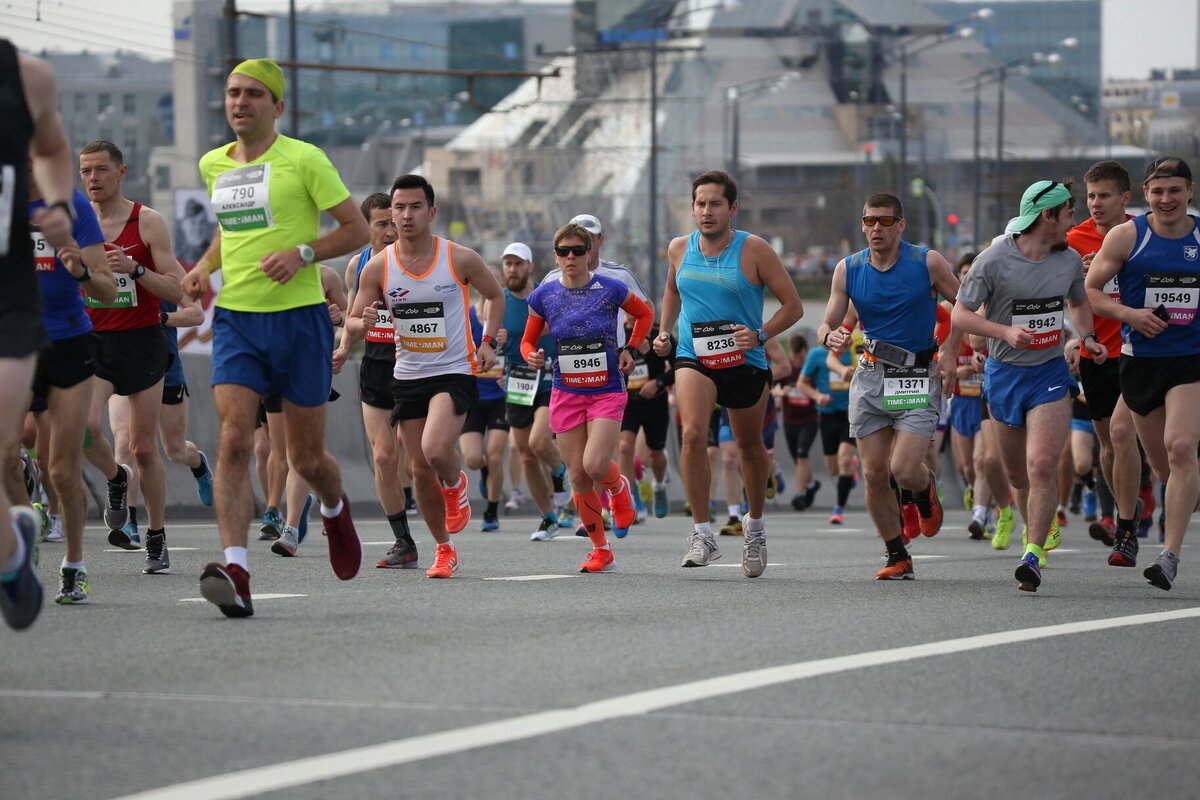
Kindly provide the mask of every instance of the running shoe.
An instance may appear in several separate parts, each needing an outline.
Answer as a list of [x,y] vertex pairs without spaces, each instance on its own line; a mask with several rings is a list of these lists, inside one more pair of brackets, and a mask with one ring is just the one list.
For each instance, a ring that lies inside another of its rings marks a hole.
[[264,514],[260,531],[259,541],[272,541],[280,538],[284,524],[277,509],[273,508],[269,508]]
[[570,499],[571,493],[571,485],[565,464],[560,463],[560,472],[551,474],[553,497],[553,501],[555,505],[560,507],[566,505]]
[[136,521],[131,516],[120,530],[110,530],[108,537],[108,541],[112,546],[121,548],[127,550],[140,550],[142,545],[140,535]]
[[351,517],[350,504],[344,492],[341,497],[342,510],[337,517],[329,518],[322,515],[322,521],[329,548],[329,560],[335,574],[340,580],[349,580],[356,576],[362,564],[362,546]]
[[418,555],[415,543],[410,537],[406,539],[398,539],[377,564],[377,568],[392,569],[412,569],[418,567]]
[[441,579],[449,579],[458,570],[459,562],[456,549],[450,543],[437,545],[435,562],[426,572],[428,578]]
[[775,469],[775,481],[778,494],[783,494],[786,490],[786,483],[783,471],[776,464]]
[[1139,543],[1135,531],[1117,529],[1115,536],[1115,540],[1107,561],[1109,566],[1135,568],[1139,548]]
[[310,493],[306,496],[306,500],[296,528],[296,543],[297,547],[304,541],[307,535],[309,527],[309,516],[311,508],[315,500],[314,495]]
[[621,489],[615,494],[609,493],[609,500],[614,534],[619,538],[624,538],[635,520],[636,514],[632,492],[632,488],[627,477],[620,475]]
[[1000,512],[997,519],[995,532],[991,542],[993,549],[1000,551],[1008,549],[1010,545],[1010,538],[1015,522],[1011,506]]
[[[575,529],[574,533],[576,537],[589,538],[586,526],[581,522]],[[607,531],[609,526],[602,519],[603,527]]]
[[129,519],[127,500],[127,492],[130,469],[124,465],[119,465],[116,479],[107,481],[107,503],[103,513],[103,518],[110,531],[119,531],[125,526]]
[[1176,578],[1179,561],[1179,557],[1170,551],[1163,550],[1154,563],[1143,572],[1144,576],[1150,584],[1166,591],[1170,590]]
[[964,506],[966,511],[971,512],[974,506],[974,498],[973,485],[968,484],[964,490],[963,499]]
[[9,626],[16,630],[28,628],[35,620],[40,612],[43,600],[43,591],[34,569],[37,550],[38,522],[36,513],[30,507],[15,507],[11,509],[12,529],[16,535],[21,536],[25,546],[25,557],[14,571],[0,576],[0,610]]
[[1091,522],[1096,520],[1098,516],[1098,501],[1096,492],[1088,489],[1084,495],[1082,503],[1085,521]]
[[460,470],[456,487],[442,485],[441,489],[445,506],[445,526],[448,533],[456,533],[462,531],[469,522],[471,515],[471,509],[468,497],[468,488],[467,477],[464,471]]
[[921,527],[921,519],[916,504],[912,502],[900,503],[901,519],[901,525],[904,536],[910,541],[919,538],[922,532]]
[[478,489],[481,497],[484,501],[488,501],[487,484],[489,473],[489,468],[485,465],[479,469]]
[[518,511],[523,502],[523,494],[519,488],[514,488],[505,504],[505,508],[506,512]]
[[1056,520],[1060,527],[1064,527],[1068,525],[1069,519],[1065,510],[1059,507],[1056,512]]
[[765,491],[765,495],[766,499],[773,499],[778,491],[776,478],[776,474],[772,472],[767,479]]
[[541,521],[538,527],[530,536],[530,541],[548,541],[554,538],[558,535],[559,527],[555,518],[551,516],[545,516]]
[[669,512],[669,500],[665,484],[662,487],[653,489],[653,510],[655,517],[661,519],[666,517]]
[[1062,542],[1062,538],[1060,526],[1055,522],[1051,522],[1051,529],[1045,541],[1043,548],[1045,552],[1049,552],[1059,547]]
[[1116,526],[1112,516],[1106,516],[1097,521],[1092,523],[1089,527],[1089,534],[1093,539],[1102,543],[1106,546],[1112,547],[1116,540]]
[[155,534],[148,534],[146,538],[146,556],[143,569],[143,574],[165,574],[170,572],[170,564],[169,553],[166,542],[165,532]]
[[587,558],[580,564],[580,573],[595,573],[611,571],[615,568],[614,558],[610,548],[596,548],[590,552]]
[[831,514],[829,518],[829,523],[835,525],[840,525],[844,524],[844,516],[842,507],[835,505],[831,511]]
[[481,531],[488,532],[498,531],[500,528],[497,515],[493,513],[490,513],[485,510],[481,526]]
[[197,488],[198,497],[203,505],[209,507],[213,506],[213,474],[206,456],[203,451],[198,451],[203,470],[203,474],[195,477]]
[[765,534],[765,530],[752,531],[748,529],[748,517],[742,521],[745,529],[742,557],[742,567],[744,575],[750,578],[756,578],[761,576],[767,567],[768,558]]
[[652,482],[648,479],[642,479],[637,481],[638,496],[639,496],[643,505],[648,508],[652,507],[654,500],[655,494]]
[[1027,592],[1036,592],[1041,582],[1041,571],[1038,558],[1033,552],[1024,554],[1015,572],[1015,577],[1018,582],[1018,589]]
[[236,564],[223,565],[217,562],[211,562],[204,569],[200,578],[200,591],[205,600],[217,606],[225,616],[235,618],[248,617],[253,614],[248,571]]
[[298,529],[290,525],[286,525],[280,538],[273,543],[271,547],[272,552],[283,557],[291,557],[295,556],[299,543]]
[[[1043,547],[1043,554],[1038,559],[1038,564],[1040,569],[1046,568],[1047,564],[1047,560],[1045,554],[1048,551],[1049,537],[1048,535],[1046,543]],[[1029,544],[1028,530],[1027,526],[1023,526],[1022,541],[1022,546],[1025,547]],[[1052,521],[1052,531],[1055,525],[1056,527],[1056,522]]]
[[919,528],[921,533],[928,537],[935,536],[940,530],[943,520],[943,509],[941,500],[939,496],[936,480],[932,472],[929,472],[929,484],[927,501],[930,508],[930,515],[927,517],[919,513]]
[[41,542],[47,541],[50,533],[51,525],[51,519],[45,504],[38,502],[33,502],[32,507],[38,515],[39,519],[38,541]]
[[728,522],[719,531],[720,535],[731,536],[743,536],[743,526],[742,519],[736,516],[730,516]]
[[821,483],[815,480],[804,490],[805,504],[804,502],[805,508],[811,507],[815,499],[815,497],[821,487]]
[[971,520],[968,525],[969,538],[973,540],[982,540],[985,538],[986,526],[986,515],[981,516],[977,515],[973,515]]
[[45,537],[44,541],[52,543],[64,542],[64,533],[61,515],[49,515],[50,524],[49,529]]
[[710,562],[718,559],[722,556],[713,537],[694,530],[690,538],[690,548],[681,565],[683,568],[701,567],[705,566]]
[[889,553],[884,567],[877,570],[876,575],[877,580],[911,580],[915,579],[911,555],[906,554],[902,556]]
[[575,527],[574,517],[574,513],[569,507],[564,505],[559,507],[556,519],[558,527],[564,529],[569,529]]
[[62,605],[70,605],[86,603],[90,598],[90,586],[86,569],[63,567],[60,571],[60,587],[55,597],[55,603]]

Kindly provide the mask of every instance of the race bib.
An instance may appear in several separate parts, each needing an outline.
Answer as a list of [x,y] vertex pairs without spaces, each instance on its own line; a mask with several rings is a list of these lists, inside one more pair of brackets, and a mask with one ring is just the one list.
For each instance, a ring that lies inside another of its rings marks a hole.
[[7,256],[10,248],[11,229],[14,212],[14,206],[16,190],[16,172],[14,166],[4,163],[0,168],[0,256]]
[[438,302],[411,304],[398,304],[393,307],[396,340],[397,348],[414,353],[433,353],[446,351],[447,345],[443,304]]
[[812,405],[812,399],[797,388],[793,387],[789,391],[786,398],[788,406],[799,407],[808,407]]
[[518,366],[514,365],[509,372],[505,388],[506,402],[514,405],[530,407],[534,404],[541,378],[541,370],[525,366]]
[[573,388],[592,388],[605,386],[609,380],[608,355],[602,340],[569,340],[558,343],[557,351],[559,374],[564,387]]
[[966,379],[959,379],[956,385],[958,395],[965,397],[977,397],[981,396],[982,382],[982,375],[976,374],[971,377]]
[[366,330],[366,340],[373,343],[394,344],[395,340],[395,327],[392,312],[385,308],[378,308],[376,322]]
[[1115,275],[1103,286],[1103,291],[1112,299],[1119,301],[1120,299],[1119,283],[1117,275]]
[[269,195],[270,163],[243,166],[226,171],[217,177],[212,190],[211,205],[223,231],[231,232],[272,228],[274,224]]
[[639,355],[635,360],[634,366],[627,378],[627,389],[630,391],[638,391],[646,384],[649,379],[649,369],[643,356]]
[[902,367],[884,366],[884,384],[883,407],[884,411],[898,411],[923,408],[927,406],[929,401],[929,380],[927,367]]
[[1169,325],[1178,326],[1191,324],[1195,320],[1200,299],[1200,273],[1147,273],[1144,306],[1148,308],[1156,308],[1162,304],[1169,314]]
[[721,369],[745,364],[744,351],[735,343],[733,332],[735,323],[727,321],[711,321],[692,323],[692,333],[693,347],[697,360],[704,366],[710,369]]
[[47,242],[40,230],[31,230],[31,237],[33,245],[36,270],[40,272],[53,272],[56,268],[56,249]]
[[1034,331],[1029,349],[1034,350],[1045,349],[1058,346],[1061,342],[1061,337],[1063,322],[1063,300],[1061,296],[1051,298],[1015,300],[1013,304],[1012,325],[1018,328],[1028,328]]
[[503,377],[505,372],[505,364],[506,360],[503,352],[497,352],[495,358],[495,363],[489,371],[478,376],[481,378],[498,379]]
[[136,284],[132,277],[126,274],[114,273],[117,285],[117,297],[110,303],[103,303],[93,298],[89,295],[85,295],[85,304],[92,308],[112,308],[129,309],[137,306],[137,297]]

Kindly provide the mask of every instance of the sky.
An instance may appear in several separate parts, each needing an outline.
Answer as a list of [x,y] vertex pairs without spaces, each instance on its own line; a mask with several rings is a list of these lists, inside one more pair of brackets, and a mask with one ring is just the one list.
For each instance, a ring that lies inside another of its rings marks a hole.
[[[120,47],[137,50],[150,57],[168,58],[171,54],[172,38],[170,0],[0,0],[0,35],[13,40],[21,49],[110,50]],[[1145,78],[1151,68],[1196,68],[1198,0],[1102,0],[1104,13],[1103,78]],[[238,6],[241,10],[278,12],[287,10],[287,0],[239,0]],[[364,6],[362,0],[333,0],[334,5],[353,2]],[[475,0],[505,5],[512,0]],[[305,0],[297,0],[301,8],[311,5]],[[536,4],[540,0],[522,0],[527,4]],[[39,6],[41,10],[41,21],[36,20]],[[997,0],[998,9],[1005,0]]]

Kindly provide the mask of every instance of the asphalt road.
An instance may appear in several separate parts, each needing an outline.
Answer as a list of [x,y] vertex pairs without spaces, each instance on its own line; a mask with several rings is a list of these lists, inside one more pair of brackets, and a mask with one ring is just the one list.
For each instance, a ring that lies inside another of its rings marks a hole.
[[[1072,520],[1035,596],[1019,592],[1012,577],[1020,545],[1002,554],[965,536],[966,513],[953,509],[940,536],[918,542],[915,582],[874,582],[882,549],[859,508],[837,529],[821,512],[768,514],[769,567],[762,579],[748,580],[740,571],[740,540],[722,536],[723,559],[706,569],[680,569],[689,524],[679,514],[634,528],[627,540],[613,540],[618,570],[601,576],[576,573],[587,543],[569,533],[542,544],[529,542],[532,518],[503,517],[501,533],[480,534],[477,521],[456,537],[463,567],[453,581],[428,581],[422,571],[373,569],[391,539],[383,520],[360,521],[368,562],[358,579],[342,584],[330,571],[319,527],[294,560],[270,555],[268,543],[252,542],[251,570],[256,616],[232,621],[199,599],[197,575],[220,552],[213,524],[171,525],[172,575],[141,576],[139,553],[111,552],[98,528],[88,532],[92,603],[78,607],[49,606],[28,632],[0,631],[0,785],[3,798],[229,797],[316,798],[974,798],[1012,796],[1066,798],[1195,797],[1200,775],[1200,565],[1185,546],[1179,580],[1171,593],[1152,588],[1137,571],[1111,568],[1081,519]],[[40,572],[52,593],[62,545],[43,545]],[[413,525],[427,567],[433,546],[419,521]],[[1146,540],[1140,562],[1151,563],[1158,547]]]

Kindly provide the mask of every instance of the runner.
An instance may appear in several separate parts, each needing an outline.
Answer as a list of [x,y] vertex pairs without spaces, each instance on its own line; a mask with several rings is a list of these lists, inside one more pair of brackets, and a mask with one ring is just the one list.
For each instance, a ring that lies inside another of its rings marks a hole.
[[[0,301],[0,453],[16,453],[36,364],[36,354],[46,341],[27,207],[29,175],[42,187],[47,205],[32,218],[49,246],[59,249],[69,245],[76,215],[72,202],[71,153],[58,111],[58,94],[53,72],[44,61],[19,54],[11,42],[0,37],[0,120],[0,187],[0,269],[6,289]],[[44,592],[33,568],[39,517],[22,496],[11,494],[11,480],[0,485],[0,515],[11,516],[11,535],[0,533],[0,612],[11,629],[28,629],[40,612]],[[10,459],[9,469],[15,469],[16,459]],[[31,158],[31,170],[24,168]]]
[[[520,456],[529,493],[540,514],[539,526],[530,534],[531,541],[546,541],[556,537],[560,526],[555,511],[565,507],[571,497],[567,469],[549,426],[549,405],[552,387],[552,371],[548,369],[537,370],[529,367],[520,352],[520,343],[528,318],[528,298],[534,289],[531,279],[534,267],[532,253],[527,244],[514,242],[505,247],[502,257],[504,308],[503,326],[500,334],[506,370],[506,417],[514,445]],[[538,344],[549,361],[555,354],[553,338],[547,333]],[[572,523],[564,517],[565,528]]]
[[[1094,524],[1088,529],[1093,538],[1108,542],[1113,548],[1108,558],[1109,565],[1135,567],[1138,548],[1137,527],[1142,515],[1137,511],[1141,469],[1141,459],[1133,419],[1120,391],[1121,323],[1117,320],[1097,315],[1094,320],[1095,332],[1108,353],[1105,362],[1099,364],[1081,349],[1078,370],[1095,432],[1100,442],[1100,467],[1116,502],[1116,520]],[[1090,218],[1068,232],[1068,243],[1082,257],[1086,277],[1107,233],[1133,216],[1125,212],[1131,197],[1131,180],[1128,172],[1116,161],[1101,161],[1091,167],[1084,176]],[[1112,300],[1119,301],[1120,294],[1115,279],[1103,289]],[[1093,301],[1094,310],[1100,307]]]
[[913,579],[913,566],[902,537],[900,503],[913,502],[918,507],[920,532],[931,537],[940,530],[943,515],[934,476],[924,460],[938,423],[940,398],[952,390],[961,335],[952,329],[939,349],[934,333],[938,293],[953,301],[959,286],[951,267],[940,253],[902,241],[906,225],[900,199],[882,192],[867,198],[862,211],[862,230],[869,246],[838,263],[833,274],[830,300],[817,335],[828,349],[839,354],[851,341],[851,332],[843,324],[851,301],[863,327],[864,349],[850,387],[849,424],[860,454],[868,510],[887,549],[888,563],[875,573],[878,580]]
[[[459,443],[467,469],[480,471],[481,493],[487,504],[481,526],[483,532],[499,531],[498,511],[504,479],[505,446],[510,429],[506,419],[505,397],[503,387],[504,366],[502,354],[497,354],[497,362],[489,372],[477,376],[478,401],[468,412]],[[471,335],[476,348],[481,344],[483,328],[480,318],[481,313],[473,305],[470,309]],[[486,303],[480,303],[483,318],[487,318]]]
[[[105,259],[103,233],[87,198],[76,189],[73,196],[74,220],[71,243],[57,250],[49,245],[40,231],[33,230],[34,253],[43,302],[43,321],[50,344],[40,352],[33,382],[33,409],[41,409],[38,444],[47,457],[45,474],[58,502],[67,549],[60,568],[60,587],[54,599],[57,604],[79,604],[90,600],[90,584],[84,557],[83,537],[86,522],[87,498],[81,472],[88,411],[94,384],[94,336],[84,303],[84,296],[108,303],[117,297],[117,282]],[[32,217],[45,207],[36,182],[30,181],[29,213]]]
[[[749,510],[745,519],[742,567],[747,577],[760,577],[767,565],[765,529],[762,517],[769,466],[762,438],[765,405],[771,380],[764,351],[764,342],[790,328],[804,313],[799,296],[775,251],[762,239],[731,227],[738,210],[736,182],[724,172],[712,171],[699,175],[692,183],[692,216],[699,229],[688,236],[675,238],[668,247],[669,267],[662,305],[661,331],[654,341],[655,352],[664,357],[672,349],[671,329],[679,322],[676,393],[683,439],[680,468],[695,525],[682,567],[702,567],[719,556],[709,511],[710,469],[706,450],[709,419],[716,402],[730,410],[730,421],[740,452]],[[782,306],[764,325],[763,298],[768,287]]]
[[[160,300],[180,302],[183,270],[176,260],[165,220],[154,210],[123,197],[122,188],[127,169],[121,150],[110,141],[96,140],[84,146],[79,155],[79,174],[106,237],[109,267],[118,277],[118,297],[110,304],[88,301],[88,313],[97,336],[96,381],[88,422],[91,444],[85,451],[88,461],[108,475],[109,507],[114,508],[114,492],[127,492],[134,476],[129,468],[121,465],[109,473],[115,463],[103,434],[101,420],[111,395],[129,397],[129,452],[146,500],[147,524],[145,574],[170,571],[165,531],[166,475],[158,449],[158,431],[163,395],[163,380],[169,364],[168,348],[160,326]],[[106,513],[110,545],[134,550],[141,545],[124,525],[136,521],[131,511],[122,522]]]
[[[434,564],[425,572],[429,578],[449,579],[459,567],[459,556],[448,535],[463,530],[471,516],[466,476],[455,448],[467,411],[478,401],[475,374],[489,372],[495,361],[495,335],[505,311],[502,291],[494,275],[476,252],[431,233],[437,212],[433,187],[420,175],[404,175],[394,182],[391,192],[392,213],[400,234],[397,242],[369,260],[362,274],[346,330],[352,342],[364,337],[366,324],[375,323],[381,302],[391,309],[396,331],[395,403],[390,422],[397,426],[409,460],[418,506],[437,544]],[[490,304],[480,347],[476,348],[470,336],[468,290],[472,287]]]
[[[663,518],[670,512],[666,484],[668,476],[668,462],[665,450],[670,421],[669,387],[674,386],[673,352],[661,357],[652,350],[643,351],[643,347],[633,354],[634,364],[626,379],[628,399],[622,419],[618,448],[618,461],[622,474],[632,481],[639,432],[644,433],[648,461],[654,476],[652,501],[655,518]],[[650,339],[658,335],[657,327],[652,327],[649,334]],[[632,331],[632,324],[626,324],[626,338]]]
[[802,335],[794,335],[790,340],[789,358],[791,370],[787,378],[776,383],[775,390],[783,408],[783,423],[785,438],[789,452],[795,463],[794,477],[796,494],[790,499],[793,510],[802,511],[810,507],[821,484],[814,478],[809,453],[819,431],[818,411],[811,397],[800,388],[801,374],[809,352],[808,342]]
[[[365,427],[372,453],[376,494],[394,536],[394,544],[376,566],[391,569],[416,568],[418,564],[417,548],[410,531],[407,512],[410,493],[405,453],[389,421],[393,400],[395,357],[395,330],[389,309],[379,309],[376,319],[367,326],[363,355],[359,370],[359,395]],[[345,285],[349,287],[349,301],[352,305],[360,283],[362,272],[369,260],[394,243],[399,236],[392,215],[390,198],[385,192],[370,194],[359,207],[370,228],[370,245],[352,258],[346,268]],[[334,353],[333,372],[339,373],[345,361],[350,345],[348,326],[343,329],[340,346]]]
[[[1026,526],[1026,546],[1015,573],[1020,591],[1038,591],[1045,551],[1056,548],[1061,539],[1055,519],[1059,460],[1070,431],[1072,382],[1064,355],[1063,328],[1065,305],[1069,305],[1070,319],[1098,365],[1104,362],[1106,352],[1091,329],[1092,310],[1083,286],[1083,271],[1081,257],[1067,246],[1067,234],[1073,225],[1074,200],[1068,182],[1041,180],[1031,185],[1022,196],[1020,216],[1009,225],[1010,232],[979,254],[963,285],[952,316],[956,329],[988,337],[989,358],[984,372],[989,414],[1002,425],[995,426],[1000,456]],[[974,312],[986,305],[986,318]]]
[[[588,271],[587,256],[592,247],[592,235],[584,226],[568,223],[554,237],[554,254],[561,275],[557,281],[546,280],[528,297],[530,315],[521,343],[521,354],[532,369],[545,367],[545,353],[536,349],[544,328],[548,325],[557,345],[550,413],[551,426],[566,457],[577,511],[594,549],[580,567],[580,572],[606,572],[614,568],[614,559],[602,523],[600,499],[594,488],[597,483],[608,492],[616,536],[624,537],[636,516],[630,480],[621,473],[613,457],[627,400],[627,390],[621,373],[629,374],[635,365],[633,355],[644,342],[653,320],[653,310],[619,281]],[[629,344],[617,347],[617,311],[619,307],[636,318]]]
[[[948,409],[951,434],[951,446],[955,464],[965,484],[964,505],[972,515],[967,526],[971,539],[980,540],[985,538],[990,493],[987,482],[976,470],[976,443],[981,429],[982,413],[982,371],[968,340],[964,336],[956,360],[956,381]],[[960,258],[956,276],[961,284],[977,255],[971,251]]]
[[[1195,218],[1186,212],[1196,190],[1189,165],[1179,158],[1164,157],[1149,164],[1142,187],[1150,212],[1112,228],[1092,262],[1085,284],[1099,314],[1121,321],[1124,341],[1120,366],[1121,393],[1129,408],[1148,460],[1160,481],[1166,485],[1164,550],[1143,574],[1152,585],[1168,591],[1176,580],[1183,538],[1200,493],[1200,472],[1197,465],[1200,423],[1200,323],[1197,310],[1200,303],[1200,229]],[[1114,278],[1120,290],[1120,303],[1113,300],[1106,290]]]
[[[315,263],[344,254],[368,241],[368,228],[328,158],[317,147],[277,134],[274,121],[282,115],[285,80],[277,64],[269,59],[250,59],[235,67],[225,83],[225,115],[237,139],[202,156],[200,167],[220,223],[209,248],[183,282],[192,298],[204,295],[210,274],[220,268],[224,277],[213,322],[213,394],[221,426],[219,461],[215,483],[215,503],[226,563],[210,562],[199,579],[203,596],[229,617],[247,617],[253,613],[247,565],[247,531],[254,508],[248,466],[260,397],[282,394],[291,464],[319,496],[332,569],[343,581],[353,578],[360,568],[362,553],[336,461],[324,450],[325,410],[331,383],[332,327]],[[320,211],[325,210],[338,227],[319,237]]]

